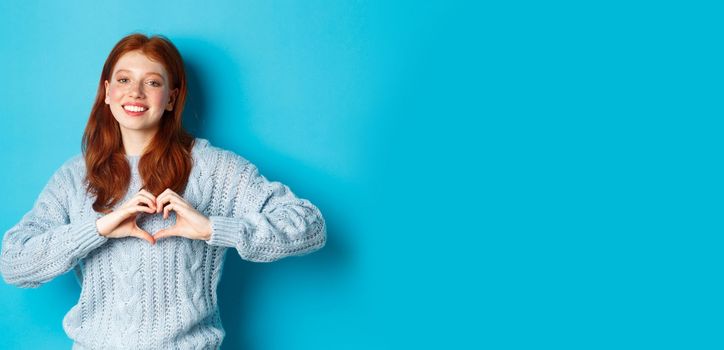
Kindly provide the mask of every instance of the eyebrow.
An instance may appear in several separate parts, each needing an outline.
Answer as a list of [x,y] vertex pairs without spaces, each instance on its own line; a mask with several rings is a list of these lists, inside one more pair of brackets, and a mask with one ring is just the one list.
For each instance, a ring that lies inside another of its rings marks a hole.
[[[158,75],[163,80],[165,80],[163,76],[159,73],[155,72],[149,72],[145,74],[148,75]],[[125,69],[118,69],[114,74],[114,75],[119,73],[122,72],[130,73],[131,72]]]

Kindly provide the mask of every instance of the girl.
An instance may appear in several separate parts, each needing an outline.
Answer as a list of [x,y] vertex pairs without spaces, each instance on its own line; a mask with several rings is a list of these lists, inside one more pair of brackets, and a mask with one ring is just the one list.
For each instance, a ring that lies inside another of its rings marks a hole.
[[207,140],[191,136],[182,128],[182,116],[187,86],[182,58],[173,44],[163,36],[132,34],[120,40],[111,51],[103,67],[97,95],[82,139],[82,152],[65,162],[52,176],[30,211],[3,236],[0,270],[5,282],[22,287],[37,287],[74,268],[81,285],[80,301],[63,317],[63,329],[74,342],[73,349],[218,349],[225,335],[219,315],[216,292],[227,248],[234,248],[244,260],[270,262],[289,256],[306,254],[324,247],[326,240],[326,224],[318,208],[307,200],[296,197],[285,184],[269,181],[246,159],[230,151],[214,147]]

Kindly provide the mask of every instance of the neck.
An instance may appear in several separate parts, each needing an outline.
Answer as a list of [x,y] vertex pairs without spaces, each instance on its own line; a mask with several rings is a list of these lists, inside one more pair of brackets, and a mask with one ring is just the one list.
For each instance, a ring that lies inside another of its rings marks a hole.
[[121,130],[123,144],[125,151],[126,155],[133,156],[138,156],[143,154],[145,149],[149,145],[155,134],[155,130],[151,132],[145,131],[135,131],[125,130]]

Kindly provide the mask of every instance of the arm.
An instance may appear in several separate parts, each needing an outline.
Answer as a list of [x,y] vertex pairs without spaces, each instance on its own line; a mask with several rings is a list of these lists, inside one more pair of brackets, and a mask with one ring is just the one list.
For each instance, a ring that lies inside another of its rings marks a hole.
[[80,222],[70,223],[68,212],[68,198],[67,189],[71,187],[69,170],[62,166],[51,178],[42,191],[31,210],[22,217],[21,221],[7,231],[3,238],[0,259],[0,271],[6,283],[25,288],[35,288],[70,270],[83,258],[94,249],[105,243],[108,239],[98,234],[94,216]]
[[240,171],[234,171],[230,173],[249,179],[240,183],[244,188],[237,191],[230,204],[233,209],[231,216],[209,216],[212,232],[208,244],[235,248],[243,259],[258,262],[270,262],[289,256],[305,255],[323,247],[326,242],[326,226],[325,221],[318,208],[307,200],[298,198],[286,185],[276,181],[269,182],[258,170],[256,166],[247,161],[237,158],[235,163]]

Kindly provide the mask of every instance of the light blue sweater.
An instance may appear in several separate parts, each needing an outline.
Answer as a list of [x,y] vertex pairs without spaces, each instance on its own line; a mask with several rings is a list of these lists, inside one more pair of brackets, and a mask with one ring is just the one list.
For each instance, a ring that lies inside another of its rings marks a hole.
[[[111,239],[99,235],[95,221],[103,215],[92,210],[93,198],[87,194],[83,183],[86,170],[83,156],[79,154],[65,162],[52,176],[30,211],[3,236],[0,272],[7,283],[32,289],[74,268],[82,289],[78,303],[66,314],[62,322],[64,330],[74,342],[73,349],[218,349],[225,335],[220,319],[216,292],[227,248],[234,248],[243,259],[259,262],[270,262],[289,256],[307,254],[324,246],[326,241],[326,224],[318,208],[307,200],[296,197],[287,186],[275,181],[270,182],[247,160],[233,152],[212,146],[208,140],[197,138],[192,153],[194,164],[183,198],[200,212],[209,217],[212,224],[211,238],[207,241],[174,237],[158,240],[156,246],[134,237]],[[155,214],[139,213],[137,221],[139,227],[152,234],[175,224],[176,214],[171,210],[169,220],[163,220],[163,213]],[[137,193],[141,187],[137,166],[140,156],[128,156],[132,177],[127,196],[117,207]]]

